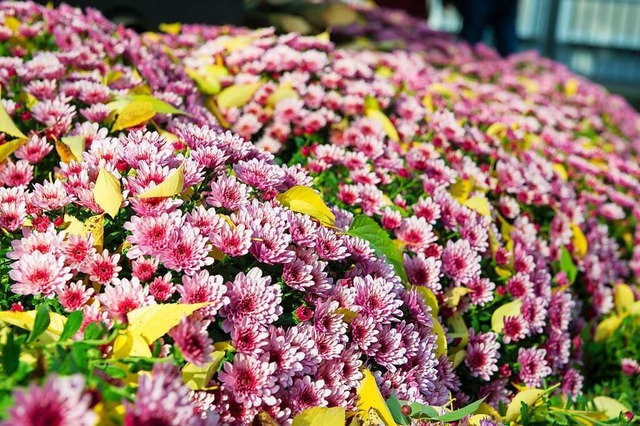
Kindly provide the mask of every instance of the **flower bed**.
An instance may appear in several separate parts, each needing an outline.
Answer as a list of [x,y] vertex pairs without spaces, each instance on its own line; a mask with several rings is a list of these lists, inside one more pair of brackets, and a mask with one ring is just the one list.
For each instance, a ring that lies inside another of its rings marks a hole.
[[[107,22],[95,12],[5,3],[0,68],[4,114],[0,118],[0,222],[1,322],[12,325],[2,329],[2,371],[8,384],[1,395],[9,424],[28,424],[35,412],[74,424],[112,421],[116,424],[249,424],[257,415],[288,425],[297,414],[313,407],[342,407],[368,420],[371,408],[386,421],[407,422],[392,401],[410,401],[414,410],[484,401],[477,416],[519,422],[519,400],[532,405],[541,397],[562,408],[542,414],[550,419],[617,417],[621,411],[586,402],[582,396],[585,370],[600,359],[624,358],[622,382],[611,394],[636,410],[630,379],[640,372],[633,346],[604,354],[625,337],[613,331],[621,325],[632,331],[638,309],[639,233],[635,231],[638,214],[640,118],[625,102],[554,63],[526,53],[502,61],[493,51],[452,42],[426,43],[423,52],[342,51],[322,37],[276,36],[270,31],[191,26],[170,29],[173,34],[136,34]],[[371,376],[391,409],[372,403],[367,382]],[[563,411],[565,400],[574,401],[574,412]],[[440,412],[413,415],[437,419]],[[600,390],[589,382],[589,395]]]

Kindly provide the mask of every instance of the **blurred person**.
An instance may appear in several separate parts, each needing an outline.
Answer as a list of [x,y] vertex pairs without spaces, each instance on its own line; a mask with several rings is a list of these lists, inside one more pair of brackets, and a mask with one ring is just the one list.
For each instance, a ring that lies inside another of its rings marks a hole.
[[493,31],[494,43],[501,56],[505,57],[518,51],[519,44],[516,29],[516,23],[518,0],[455,0],[452,2],[458,10],[462,17],[463,23],[462,29],[460,33],[460,38],[466,41],[470,44],[474,45],[482,41],[484,33],[487,27],[491,27]]

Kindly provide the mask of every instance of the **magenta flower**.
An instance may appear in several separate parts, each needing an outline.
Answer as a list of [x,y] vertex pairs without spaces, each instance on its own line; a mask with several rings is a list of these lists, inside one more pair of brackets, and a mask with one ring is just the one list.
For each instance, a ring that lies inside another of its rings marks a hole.
[[50,376],[42,387],[32,384],[27,390],[14,390],[14,404],[8,411],[8,419],[0,423],[3,426],[31,426],[36,425],[59,426],[93,426],[97,420],[97,416],[90,408],[91,396],[82,394],[85,383],[84,377],[78,375],[67,377],[59,377],[54,374]]
[[478,276],[480,272],[480,256],[474,251],[471,248],[468,241],[462,239],[455,242],[447,240],[447,244],[442,254],[442,272],[456,282],[465,283]]
[[187,361],[196,365],[204,365],[209,361],[213,352],[213,342],[209,336],[207,331],[210,321],[203,321],[196,318],[189,318],[183,317],[179,324],[172,329],[169,334],[174,340],[184,357]]
[[56,291],[62,289],[64,286],[73,276],[70,272],[70,268],[64,266],[64,257],[56,257],[50,253],[42,254],[39,250],[23,256],[17,261],[12,264],[12,268],[9,275],[15,283],[11,287],[11,291],[17,294],[28,295],[42,295],[46,297],[53,297]]
[[265,405],[274,405],[276,402],[274,395],[279,388],[273,375],[277,364],[269,362],[263,358],[258,359],[253,357],[242,354],[237,354],[233,363],[226,363],[223,370],[218,375],[219,379],[224,386],[226,391],[238,403],[247,408],[258,407]]
[[527,387],[538,387],[542,385],[543,379],[550,375],[552,371],[545,358],[546,356],[546,349],[526,348],[520,348],[518,352],[518,362],[520,365],[519,378]]
[[480,378],[485,381],[489,381],[491,377],[498,369],[497,362],[500,357],[499,349],[500,345],[497,341],[498,336],[495,332],[477,333],[470,329],[469,336],[469,342],[467,346],[467,355],[465,359],[465,364],[469,369],[472,376]]

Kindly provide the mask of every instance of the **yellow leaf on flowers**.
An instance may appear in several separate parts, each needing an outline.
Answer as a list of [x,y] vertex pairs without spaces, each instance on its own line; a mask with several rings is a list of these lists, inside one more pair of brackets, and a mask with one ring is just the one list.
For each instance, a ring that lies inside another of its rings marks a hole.
[[100,168],[93,194],[95,202],[107,213],[113,218],[117,215],[123,200],[121,189],[120,181],[109,172],[102,168]]
[[[18,312],[10,311],[4,311],[0,312],[0,321],[30,331],[33,329],[37,312],[35,309],[31,311]],[[50,323],[46,331],[37,339],[43,343],[50,343],[58,340],[64,328],[66,321],[66,317],[54,312],[50,312]]]
[[64,218],[64,222],[69,224],[65,230],[67,234],[74,235],[83,235],[84,228],[84,224],[79,220],[73,216],[65,214]]
[[604,342],[621,324],[623,320],[622,316],[614,315],[610,317],[603,320],[597,325],[594,337],[594,341],[598,343]]
[[55,147],[58,154],[62,162],[66,163],[70,163],[72,161],[78,161],[74,155],[69,147],[60,141],[55,140]]
[[136,334],[127,329],[121,331],[114,341],[113,345],[112,354],[112,358],[137,357],[152,357],[152,353],[149,347],[150,344],[144,338],[138,334]]
[[108,72],[107,72],[103,79],[103,84],[108,85],[121,79],[124,75],[122,71],[118,70],[112,70]]
[[181,30],[181,23],[177,22],[173,22],[175,23],[160,23],[159,26],[159,30],[163,32],[168,34],[175,35],[179,34]]
[[505,279],[511,277],[513,274],[511,270],[507,268],[500,266],[496,266],[495,269],[496,274],[501,278]]
[[315,36],[318,40],[325,42],[330,42],[330,33],[329,31],[325,31],[321,33],[320,33]]
[[334,407],[330,408],[324,407],[313,407],[303,411],[294,417],[292,424],[292,426],[314,426],[337,425],[344,425],[346,416],[345,409],[341,407]]
[[530,94],[534,94],[539,92],[539,87],[538,83],[534,80],[524,77],[518,77],[518,82],[524,87],[526,92]]
[[238,85],[234,85],[227,87],[220,92],[217,97],[217,105],[222,109],[227,109],[233,107],[241,107],[248,103],[258,89],[263,84],[261,80],[260,82]]
[[444,329],[440,323],[436,316],[433,316],[433,332],[436,336],[436,343],[437,345],[435,353],[436,357],[443,355],[447,355],[448,351],[448,347],[446,335]]
[[465,347],[468,342],[468,334],[469,336],[468,328],[465,323],[464,320],[460,314],[456,314],[448,319],[449,326],[453,331],[447,335],[455,339],[460,339],[460,343],[454,347],[449,348],[449,353],[455,353],[459,351]]
[[4,23],[8,28],[12,30],[13,33],[17,32],[20,28],[21,24],[20,20],[19,20],[13,16],[7,16]]
[[294,186],[285,192],[277,196],[278,201],[283,205],[295,212],[306,214],[319,221],[324,225],[333,226],[335,222],[335,216],[325,203],[318,193],[315,192],[312,188],[304,186]]
[[0,163],[3,161],[24,144],[27,141],[24,139],[16,139],[0,145]]
[[202,366],[198,366],[189,362],[182,368],[182,378],[184,383],[192,390],[202,390],[206,389],[213,376],[216,372],[225,355],[225,351],[216,351],[211,354],[212,361]]
[[382,111],[375,109],[371,108],[367,108],[365,111],[365,115],[369,118],[381,124],[387,136],[392,140],[396,142],[400,142],[400,138],[398,133],[395,127],[391,121]]
[[488,201],[485,197],[481,196],[474,196],[462,203],[469,208],[477,212],[481,215],[487,217],[491,216],[490,206]]
[[437,93],[446,98],[451,98],[455,100],[458,96],[457,95],[451,88],[441,83],[433,83],[429,86],[428,91],[433,93],[433,92]]
[[376,69],[376,75],[386,78],[388,78],[392,76],[393,74],[393,70],[390,68],[386,66],[381,66]]
[[495,409],[491,406],[484,402],[483,401],[475,412],[477,414],[485,414],[489,416],[493,419],[498,421],[501,417],[497,410]]
[[558,163],[554,163],[553,165],[552,163],[552,168],[562,180],[567,181],[568,179],[568,174],[565,167],[562,164]]
[[491,420],[490,416],[486,414],[477,414],[470,416],[467,420],[467,425],[470,426],[481,426],[481,421],[484,420]]
[[422,286],[413,286],[412,288],[416,289],[417,293],[421,295],[426,305],[430,307],[432,316],[437,317],[439,310],[439,306],[438,301],[435,295],[432,290],[426,287]]
[[487,128],[486,133],[487,135],[492,136],[500,136],[504,133],[507,128],[505,124],[497,122],[492,124]]
[[112,130],[113,132],[140,125],[153,118],[156,112],[152,103],[146,100],[134,100],[126,105],[119,113],[113,125]]
[[523,303],[521,299],[517,299],[513,301],[505,304],[501,306],[493,312],[491,320],[491,329],[497,333],[501,333],[504,327],[504,318],[508,316],[516,316],[520,314],[522,305]]
[[210,95],[215,95],[219,93],[221,89],[221,79],[229,75],[228,69],[224,66],[215,64],[214,65],[210,65],[197,69],[193,69],[187,68],[186,71],[190,78],[195,81],[200,91],[205,94]]
[[473,179],[467,179],[465,180],[458,180],[455,184],[451,185],[450,189],[450,193],[452,197],[462,204],[468,199],[470,193],[473,188],[474,184]]
[[343,318],[342,318],[344,322],[349,323],[357,316],[357,313],[351,310],[344,308],[339,308],[334,311],[338,314],[342,315]]
[[121,421],[125,414],[125,408],[124,404],[106,400],[99,402],[94,406],[93,410],[98,416],[98,421],[94,424],[102,426],[117,426],[121,424]]
[[142,337],[149,345],[168,332],[181,321],[184,316],[188,316],[200,308],[210,305],[210,302],[190,304],[163,304],[147,306],[135,309],[127,314],[127,317],[129,325],[128,330],[132,333]]
[[234,348],[230,340],[225,340],[227,341],[223,341],[214,343],[214,350],[217,351],[227,351],[234,350]]
[[434,107],[432,95],[429,93],[424,96],[422,100],[422,104],[429,113],[433,113],[435,111],[435,107]]
[[251,45],[255,37],[251,35],[239,35],[241,36],[230,37],[222,39],[222,38],[215,41],[224,47],[228,52],[232,52],[239,49],[242,49]]
[[279,86],[267,99],[267,105],[272,106],[272,107],[276,105],[281,101],[285,99],[298,98],[300,97],[297,91],[295,91],[289,83],[284,83]]
[[[75,160],[77,162],[83,162],[82,155],[85,149],[85,138],[82,136],[72,136],[68,137],[61,138],[60,142],[66,147],[68,148],[72,156],[71,160]],[[69,158],[63,158],[61,154],[61,158],[63,162],[68,163]],[[58,150],[58,141],[56,141],[56,147]]]
[[104,241],[104,214],[92,216],[85,220],[83,227],[83,233],[92,235],[94,242],[94,246],[100,253],[103,247]]
[[175,170],[161,183],[143,192],[136,197],[140,198],[165,198],[180,194],[184,188],[184,162]]
[[565,82],[564,87],[565,96],[572,97],[576,95],[578,90],[579,84],[577,80],[573,78],[570,78]]
[[610,397],[604,396],[598,396],[593,398],[593,402],[597,410],[602,412],[606,415],[608,419],[613,419],[618,417],[620,413],[624,413],[631,410],[617,400]]
[[542,389],[527,389],[517,393],[509,404],[506,413],[504,417],[504,421],[507,422],[515,421],[520,416],[521,404],[523,401],[526,405],[531,406],[535,404],[547,391]]
[[571,240],[574,252],[579,259],[584,258],[588,250],[588,241],[580,227],[576,223],[571,223],[571,229],[573,234]]
[[445,295],[445,299],[447,306],[453,308],[457,307],[462,297],[472,291],[468,288],[464,287],[453,287],[446,291]]
[[381,394],[374,377],[370,370],[366,368],[362,369],[364,376],[357,391],[357,412],[365,423],[371,418],[370,410],[371,411],[381,418],[386,425],[396,425],[385,401]]
[[620,283],[615,285],[614,292],[614,303],[617,313],[621,316],[629,313],[628,308],[634,303],[635,299],[634,293],[630,286],[625,284]]
[[456,369],[462,362],[466,357],[467,354],[466,350],[459,350],[453,354],[448,356],[448,358],[452,365],[452,369]]

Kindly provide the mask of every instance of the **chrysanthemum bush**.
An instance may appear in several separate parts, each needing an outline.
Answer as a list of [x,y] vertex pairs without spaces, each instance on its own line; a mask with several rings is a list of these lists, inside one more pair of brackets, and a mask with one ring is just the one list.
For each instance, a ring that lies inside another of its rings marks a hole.
[[[338,50],[323,37],[275,36],[272,31],[186,26],[175,34],[141,36],[105,21],[97,12],[47,8],[28,3],[2,3],[2,95],[0,161],[0,312],[3,383],[0,396],[7,424],[31,424],[36,415],[48,424],[249,424],[258,416],[286,424],[305,408],[340,407],[374,418],[359,395],[370,377],[388,400],[394,422],[406,424],[398,399],[424,418],[437,418],[445,405],[461,406],[484,398],[483,414],[510,421],[618,418],[621,409],[602,414],[582,397],[585,361],[589,369],[604,357],[629,378],[639,372],[637,346],[605,343],[622,337],[615,327],[632,327],[637,310],[638,235],[637,231],[639,117],[623,102],[554,63],[526,54],[502,61],[490,50],[449,42],[418,53]],[[543,397],[564,408],[567,401],[580,411],[519,410],[521,400],[531,405]],[[634,398],[632,382],[613,379],[614,396],[628,404]],[[385,408],[375,407],[386,423],[391,423]],[[617,347],[614,357],[602,350]]]

